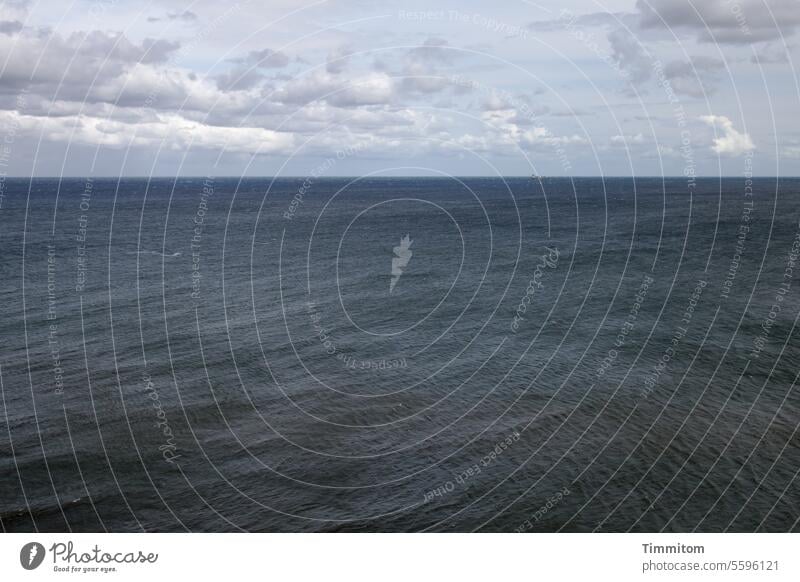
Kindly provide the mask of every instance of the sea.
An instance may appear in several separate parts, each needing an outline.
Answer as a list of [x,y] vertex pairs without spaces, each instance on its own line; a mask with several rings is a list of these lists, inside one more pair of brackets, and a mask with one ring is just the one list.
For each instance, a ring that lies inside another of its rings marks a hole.
[[260,531],[265,532],[702,532],[799,531],[800,420],[798,318],[800,311],[800,180],[784,178],[372,177],[3,179],[0,192],[0,524],[6,532]]

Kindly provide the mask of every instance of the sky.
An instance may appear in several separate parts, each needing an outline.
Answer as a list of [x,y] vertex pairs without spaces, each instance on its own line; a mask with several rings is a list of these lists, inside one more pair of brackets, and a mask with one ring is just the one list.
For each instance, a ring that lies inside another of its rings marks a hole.
[[797,0],[575,0],[551,1],[278,0],[260,1],[0,0],[0,171],[7,176],[161,176],[546,175],[637,176],[800,175],[800,84],[794,64],[799,55],[800,6]]

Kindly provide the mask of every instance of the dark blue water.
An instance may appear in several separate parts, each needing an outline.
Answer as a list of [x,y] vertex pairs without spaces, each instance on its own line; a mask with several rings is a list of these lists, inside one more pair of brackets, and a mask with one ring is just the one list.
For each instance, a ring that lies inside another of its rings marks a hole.
[[[199,178],[175,180],[8,180],[4,185],[0,218],[1,524],[6,531],[473,531],[785,531],[798,528],[798,346],[795,326],[800,306],[800,274],[793,255],[800,249],[800,180],[756,180],[751,193],[743,179],[701,180],[692,187],[682,179],[498,179],[400,178],[247,180]],[[394,254],[408,234],[407,257]]]

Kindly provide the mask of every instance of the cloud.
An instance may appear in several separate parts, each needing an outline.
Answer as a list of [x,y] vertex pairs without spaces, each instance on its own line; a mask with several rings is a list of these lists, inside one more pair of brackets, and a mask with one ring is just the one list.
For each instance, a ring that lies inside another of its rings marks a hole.
[[245,62],[261,68],[269,69],[286,67],[290,61],[289,57],[285,54],[279,51],[275,51],[266,47],[265,49],[250,52],[247,57]]
[[253,68],[241,67],[236,67],[232,69],[214,76],[214,79],[218,88],[223,91],[237,91],[250,89],[259,85],[264,81],[266,77]]
[[[17,37],[0,36],[0,49],[8,58],[0,93],[0,115],[9,125],[18,125],[21,138],[43,132],[49,141],[97,145],[112,148],[132,146],[149,148],[164,142],[167,149],[178,150],[191,144],[200,150],[227,146],[230,151],[255,152],[259,143],[265,146],[261,152],[286,154],[297,136],[325,131],[334,122],[357,133],[353,139],[390,146],[399,136],[418,137],[441,125],[392,104],[397,94],[394,80],[385,72],[368,71],[346,75],[331,74],[323,68],[301,77],[265,81],[264,70],[286,67],[291,59],[284,53],[268,48],[249,52],[245,56],[229,61],[229,69],[212,77],[199,75],[173,63],[177,42],[149,39],[135,43],[120,33],[78,32],[65,36],[40,28],[27,28]],[[23,87],[27,92],[25,111],[16,111],[16,97]],[[430,45],[417,57],[438,59],[435,45]],[[283,128],[278,132],[264,128]]]
[[377,73],[371,73],[354,80],[341,90],[327,98],[329,102],[335,105],[347,107],[366,105],[384,104],[390,102],[393,96],[393,81],[388,75]]
[[407,58],[419,62],[431,62],[443,64],[450,64],[457,56],[451,48],[446,40],[435,37],[430,37],[420,46],[412,49],[407,53]]
[[257,51],[252,51],[244,57],[233,58],[228,61],[234,63],[235,67],[214,76],[218,88],[224,91],[238,91],[250,89],[261,84],[266,78],[258,69],[277,69],[286,67],[290,62],[290,58],[282,52],[267,48]]
[[188,10],[183,10],[185,11],[179,12],[168,13],[164,18],[156,17],[148,17],[147,20],[148,22],[171,21],[194,22],[199,19],[195,13]]
[[0,21],[13,22],[19,22],[23,21],[27,18],[29,10],[29,0],[6,0],[0,4]]
[[717,74],[725,68],[725,63],[719,59],[703,56],[696,56],[687,61],[674,61],[667,63],[664,67],[664,76],[670,80],[670,84],[675,92],[698,98],[705,97],[715,92],[715,84],[719,78]]
[[503,100],[500,96],[490,97],[484,105],[485,110],[480,117],[484,125],[480,136],[465,134],[454,140],[460,145],[469,149],[494,152],[501,151],[512,154],[520,149],[552,153],[557,148],[569,145],[585,145],[587,142],[585,138],[576,135],[568,136],[557,136],[549,129],[540,125],[537,118],[515,108],[494,109],[493,106],[499,106]]
[[497,111],[507,109],[509,108],[508,104],[505,99],[500,96],[497,91],[492,91],[485,99],[482,104],[482,109],[486,111]]
[[776,43],[768,43],[754,51],[755,53],[750,59],[752,63],[761,65],[768,64],[783,64],[789,62],[789,54],[793,47]]
[[800,146],[795,145],[789,146],[784,147],[782,151],[782,155],[787,158],[800,159]]
[[411,63],[404,68],[402,73],[403,77],[401,87],[405,93],[430,94],[439,92],[451,86],[452,82],[444,73],[420,63]]
[[351,47],[346,45],[338,47],[329,53],[326,59],[326,69],[328,73],[335,74],[341,74],[346,68],[349,62],[350,57],[353,51]]
[[92,90],[103,86],[118,78],[137,65],[153,66],[165,63],[179,47],[179,43],[162,39],[145,38],[141,43],[136,44],[120,33],[108,33],[100,31],[76,32],[64,37],[45,29],[25,28],[19,34],[12,37],[0,35],[0,54],[5,54],[5,65],[0,93],[14,93],[25,87],[33,94],[48,98],[84,100]]
[[615,27],[624,22],[630,22],[632,14],[628,13],[595,12],[577,15],[566,9],[562,9],[558,19],[545,20],[532,22],[526,26],[529,30],[537,32],[558,32],[566,28],[583,27]]
[[401,58],[402,64],[401,70],[396,74],[403,77],[400,87],[405,94],[413,95],[415,94],[430,95],[452,87],[456,87],[452,74],[444,71],[445,67],[451,70],[455,61],[463,57],[462,53],[453,49],[446,40],[435,37],[431,37],[425,40],[423,44],[407,51]]
[[[425,23],[369,18],[381,11],[368,3],[343,4],[342,17],[364,17],[355,24],[308,37],[304,24],[331,25],[329,6],[275,21],[268,37],[240,34],[251,23],[266,22],[263,11],[276,11],[274,2],[242,4],[242,10],[202,3],[191,7],[201,18],[182,13],[178,3],[166,3],[150,12],[160,24],[142,23],[124,3],[103,3],[103,18],[87,18],[80,8],[61,21],[46,13],[53,1],[34,10],[0,11],[0,51],[8,61],[0,87],[0,121],[20,124],[18,151],[40,138],[55,143],[43,171],[59,171],[58,152],[74,132],[73,142],[112,148],[111,159],[130,143],[143,157],[163,142],[171,157],[190,143],[205,156],[228,143],[233,151],[253,153],[261,142],[275,158],[258,167],[267,172],[279,158],[315,135],[300,155],[328,155],[344,142],[362,144],[370,150],[353,169],[362,171],[391,156],[431,155],[431,164],[450,143],[507,157],[507,172],[517,172],[521,149],[552,160],[561,147],[581,156],[576,172],[588,172],[590,135],[600,151],[619,162],[626,146],[638,160],[670,151],[676,161],[664,171],[682,170],[680,147],[657,149],[658,141],[672,137],[678,117],[669,100],[676,94],[693,96],[683,102],[680,121],[695,120],[692,128],[708,147],[697,164],[711,163],[716,154],[736,155],[753,147],[747,128],[764,150],[774,133],[752,129],[769,124],[769,112],[760,107],[747,111],[747,124],[736,116],[741,133],[726,118],[710,116],[701,123],[696,116],[710,113],[698,99],[729,82],[724,61],[728,61],[738,82],[746,83],[757,72],[749,62],[756,53],[761,63],[783,61],[781,41],[761,41],[755,46],[723,46],[724,57],[711,46],[693,42],[705,29],[662,0],[650,0],[652,10],[664,8],[690,55],[666,41],[672,32],[628,1],[631,12],[596,12],[574,16],[554,10],[554,20],[530,24],[555,50],[536,51],[524,43],[506,42],[495,32],[447,19]],[[793,77],[786,66],[771,66],[766,79],[786,133],[794,129],[790,102]],[[756,38],[769,28],[753,12],[753,0],[715,0],[726,10],[739,1]],[[735,112],[736,94],[718,89],[710,111]],[[567,66],[556,50],[564,51],[610,99],[607,108],[580,72]],[[646,104],[634,102],[629,93],[609,95],[609,88],[630,82],[647,94]],[[544,16],[510,8],[502,16],[510,23]],[[714,33],[738,34],[741,30],[720,17],[711,26]],[[797,156],[798,144],[781,139],[786,155]],[[517,66],[531,69],[541,80],[529,80]],[[707,0],[694,1],[701,15],[709,12]],[[794,16],[783,16],[782,31],[790,31]],[[28,97],[23,108],[15,103],[22,88]],[[449,165],[456,149],[442,154]],[[622,132],[612,116],[623,116]],[[636,112],[655,115],[653,123]],[[467,163],[450,169],[473,170]],[[274,0],[284,8],[290,0]]]
[[640,83],[650,79],[652,72],[652,65],[651,61],[647,56],[638,39],[628,30],[620,28],[613,31],[608,34],[608,40],[611,47],[612,57],[617,64],[624,70],[628,72],[630,80],[635,83]]
[[[719,79],[719,73],[725,69],[725,64],[721,59],[700,55],[686,60],[676,60],[668,62],[663,68],[664,77],[669,80],[671,88],[677,93],[697,98],[706,97],[715,92],[715,85]],[[627,73],[627,78],[636,85],[642,85],[651,79],[654,69],[654,61],[648,55],[639,39],[628,30],[620,28],[612,31],[608,34],[608,40],[611,47],[611,56],[621,69]]]
[[285,84],[275,92],[274,98],[280,102],[299,105],[305,105],[318,100],[323,100],[331,104],[344,107],[384,104],[392,100],[394,89],[392,79],[385,73],[374,72],[347,79],[322,71],[317,70],[309,74],[290,81]]
[[710,0],[637,0],[636,6],[640,15],[640,26],[645,29],[654,29],[683,30],[693,32],[700,41],[707,42],[748,44],[759,41],[779,39],[782,35],[792,35],[800,24],[800,9],[796,0],[740,0],[732,1]]
[[619,147],[626,148],[632,145],[640,145],[645,143],[646,140],[641,132],[634,135],[614,135],[609,140],[611,147]]
[[483,112],[482,117],[485,121],[493,123],[498,121],[504,124],[525,125],[531,126],[540,122],[540,117],[550,112],[549,107],[532,103],[531,99],[524,95],[518,95],[492,90],[483,100],[480,104],[480,108]]
[[714,139],[712,149],[715,153],[736,156],[746,153],[755,149],[755,146],[749,134],[738,132],[734,127],[730,119],[724,116],[709,115],[699,118],[704,122],[717,130],[722,132],[723,135]]
[[0,21],[0,34],[8,35],[12,35],[17,33],[22,30],[23,24],[19,21],[15,20],[11,21]]
[[294,144],[293,135],[255,127],[219,127],[192,121],[173,114],[163,115],[148,121],[139,121],[131,123],[86,116],[78,117],[39,117],[21,114],[17,112],[1,112],[0,119],[6,125],[16,127],[22,132],[30,134],[44,130],[50,141],[54,141],[103,146],[113,148],[124,148],[129,146],[158,147],[181,151],[190,147],[215,150],[224,147],[233,152],[248,153],[289,153]]

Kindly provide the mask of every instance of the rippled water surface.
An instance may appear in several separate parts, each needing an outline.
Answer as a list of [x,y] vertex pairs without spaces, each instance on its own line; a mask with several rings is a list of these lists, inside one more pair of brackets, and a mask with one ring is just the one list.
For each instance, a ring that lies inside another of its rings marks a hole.
[[175,180],[10,180],[0,210],[0,377],[2,381],[0,518],[8,531],[229,531],[518,531],[738,531],[798,529],[798,394],[794,385],[800,361],[795,325],[800,305],[800,270],[791,266],[799,244],[800,180],[756,180],[751,197],[742,180],[700,180],[693,189],[679,179],[493,179],[397,178],[248,180],[199,178]]

